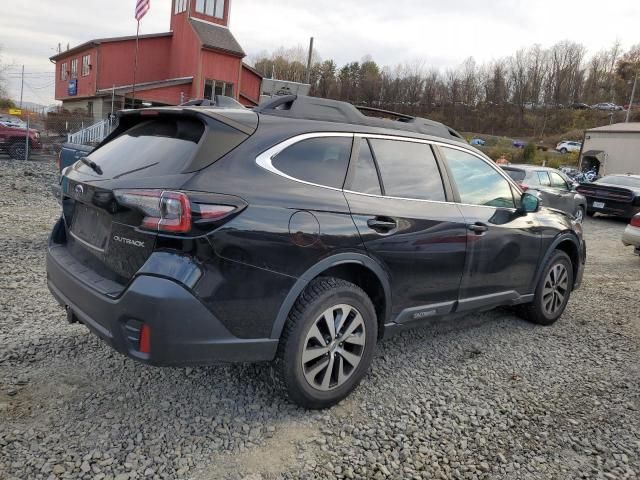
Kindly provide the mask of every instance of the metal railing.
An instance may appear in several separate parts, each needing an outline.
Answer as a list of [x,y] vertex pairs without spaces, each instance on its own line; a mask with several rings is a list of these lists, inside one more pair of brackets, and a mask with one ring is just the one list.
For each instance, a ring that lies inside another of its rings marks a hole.
[[112,131],[112,122],[109,120],[102,120],[94,124],[84,128],[78,131],[67,135],[67,143],[82,144],[99,143]]

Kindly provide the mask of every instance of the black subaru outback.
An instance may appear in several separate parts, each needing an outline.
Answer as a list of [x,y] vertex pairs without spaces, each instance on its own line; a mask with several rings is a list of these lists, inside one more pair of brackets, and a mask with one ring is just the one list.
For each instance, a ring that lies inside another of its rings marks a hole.
[[585,260],[585,246],[580,225],[569,215],[539,207],[537,198],[521,191],[511,178],[451,129],[439,123],[401,115],[389,119],[342,102],[287,95],[252,110],[193,107],[171,107],[121,112],[119,126],[96,150],[67,169],[61,179],[62,216],[51,233],[47,259],[48,286],[73,321],[79,321],[121,353],[154,366],[200,364],[222,361],[273,361],[281,381],[292,400],[311,409],[331,406],[349,394],[368,371],[377,341],[394,332],[439,318],[513,304],[528,320],[545,325],[555,322],[565,310],[571,291],[580,284]]

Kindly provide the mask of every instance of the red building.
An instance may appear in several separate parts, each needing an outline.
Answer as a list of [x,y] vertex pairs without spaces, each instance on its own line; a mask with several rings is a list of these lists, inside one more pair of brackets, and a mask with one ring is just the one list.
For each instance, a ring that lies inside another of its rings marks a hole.
[[[138,61],[135,82],[135,99],[136,107],[149,103],[153,105],[175,105],[194,98],[210,98],[216,94],[231,96],[248,106],[258,105],[262,75],[242,62],[245,53],[228,28],[230,0],[173,0],[170,32],[144,35],[139,36]],[[55,98],[62,101],[63,107],[70,110],[85,109],[98,120],[108,116],[114,99],[114,110],[132,107],[134,76],[135,36],[95,39],[53,56],[50,60],[56,64]]]

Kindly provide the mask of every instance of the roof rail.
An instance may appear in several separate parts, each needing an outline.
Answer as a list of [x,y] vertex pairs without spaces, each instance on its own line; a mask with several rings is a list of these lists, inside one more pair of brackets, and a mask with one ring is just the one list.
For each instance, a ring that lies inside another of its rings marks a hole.
[[[364,106],[355,106],[349,103],[336,100],[307,96],[288,95],[284,96],[278,96],[266,101],[253,109],[257,113],[293,118],[353,124],[407,131],[464,141],[463,137],[457,132],[441,123],[424,118],[411,116],[406,114]],[[397,117],[397,120],[373,117],[364,115],[362,111],[378,113],[390,116]]]

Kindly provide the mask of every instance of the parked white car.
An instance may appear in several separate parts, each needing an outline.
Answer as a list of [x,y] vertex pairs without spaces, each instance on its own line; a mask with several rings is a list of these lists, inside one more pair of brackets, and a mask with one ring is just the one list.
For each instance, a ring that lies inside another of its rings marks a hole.
[[634,246],[634,253],[640,256],[640,212],[639,214],[634,215],[624,231],[622,238],[622,243],[627,246]]
[[564,154],[568,152],[579,152],[582,146],[581,142],[571,141],[561,141],[556,145],[555,150]]
[[623,110],[623,107],[620,106],[609,102],[603,102],[591,106],[592,109],[611,111],[614,111]]

